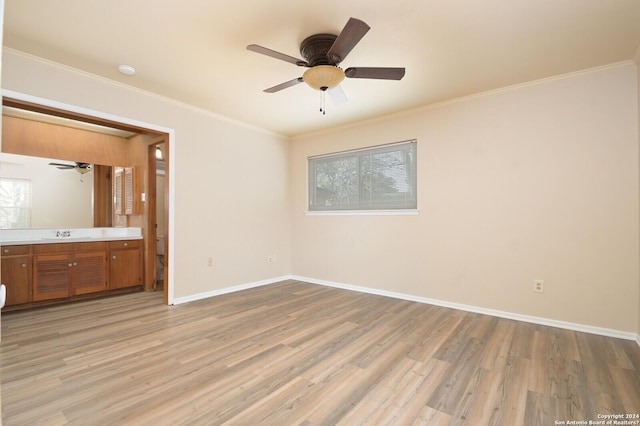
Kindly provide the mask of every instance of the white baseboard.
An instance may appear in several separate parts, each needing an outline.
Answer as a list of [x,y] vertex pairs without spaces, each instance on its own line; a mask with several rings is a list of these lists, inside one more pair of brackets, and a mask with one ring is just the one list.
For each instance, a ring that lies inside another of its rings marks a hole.
[[635,340],[640,346],[640,335],[634,333],[605,328],[598,327],[544,318],[491,309],[470,305],[456,303],[388,291],[334,282],[298,276],[291,276],[290,278],[300,281],[348,290],[400,299],[439,306],[465,311],[542,325],[566,329],[576,331],[628,340]]
[[640,347],[640,334],[593,326],[526,315],[445,301],[406,294],[341,283],[293,275],[287,275],[269,279],[248,283],[174,299],[173,304],[180,304],[208,298],[239,291],[267,285],[292,279],[299,281],[347,290],[383,296],[444,307],[498,317],[559,328],[628,340],[635,340]]
[[269,279],[248,283],[225,288],[178,298],[174,299],[172,304],[175,305],[199,300],[248,289],[276,283],[289,279],[291,279],[291,276],[282,276]]

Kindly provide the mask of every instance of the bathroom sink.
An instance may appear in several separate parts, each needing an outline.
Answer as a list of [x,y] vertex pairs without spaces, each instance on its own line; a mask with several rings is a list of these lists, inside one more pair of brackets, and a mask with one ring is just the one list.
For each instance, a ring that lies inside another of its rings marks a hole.
[[67,242],[71,242],[84,241],[94,239],[97,237],[92,237],[86,236],[88,237],[47,237],[41,238],[41,240],[46,241]]

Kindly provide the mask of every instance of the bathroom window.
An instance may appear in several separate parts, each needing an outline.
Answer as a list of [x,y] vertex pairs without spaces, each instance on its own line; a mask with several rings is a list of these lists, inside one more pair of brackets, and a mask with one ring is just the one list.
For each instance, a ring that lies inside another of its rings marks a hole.
[[24,179],[0,178],[0,229],[10,229],[29,228],[31,215],[31,181]]
[[314,157],[309,157],[309,212],[336,211],[417,210],[416,182],[416,140]]

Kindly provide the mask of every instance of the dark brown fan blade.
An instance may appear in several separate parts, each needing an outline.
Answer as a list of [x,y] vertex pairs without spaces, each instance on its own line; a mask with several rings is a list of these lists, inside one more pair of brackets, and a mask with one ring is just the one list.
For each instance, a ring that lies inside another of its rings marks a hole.
[[255,44],[247,45],[247,50],[262,54],[270,57],[285,61],[299,66],[303,66],[307,67],[310,65],[305,61],[273,50]]
[[332,45],[327,54],[330,63],[336,65],[343,61],[356,44],[363,38],[370,28],[367,24],[362,21],[355,18],[350,18],[345,26]]
[[401,80],[405,74],[405,68],[391,68],[361,67],[355,68],[347,68],[345,71],[345,76],[349,78],[381,79],[390,80]]
[[75,165],[59,163],[49,163],[49,165],[57,166],[58,169],[71,169],[75,168]]
[[280,84],[264,90],[264,92],[270,93],[274,93],[284,89],[298,84],[304,81],[302,77],[298,77],[298,78]]

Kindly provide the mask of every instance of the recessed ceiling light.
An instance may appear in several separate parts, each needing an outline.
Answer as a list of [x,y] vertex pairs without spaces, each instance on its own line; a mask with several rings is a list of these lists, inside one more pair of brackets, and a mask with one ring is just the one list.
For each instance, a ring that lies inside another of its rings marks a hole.
[[131,76],[135,74],[136,71],[135,68],[129,65],[119,65],[118,70],[123,74]]

